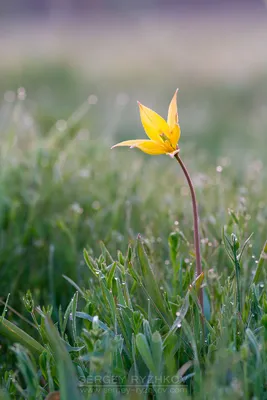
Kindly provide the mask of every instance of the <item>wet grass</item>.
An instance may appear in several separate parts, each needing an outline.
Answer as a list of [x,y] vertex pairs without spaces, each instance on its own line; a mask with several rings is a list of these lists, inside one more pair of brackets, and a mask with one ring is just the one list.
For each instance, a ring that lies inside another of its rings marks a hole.
[[[45,66],[26,71],[19,76],[9,73],[1,83],[4,96],[0,111],[1,138],[0,203],[0,286],[4,315],[0,325],[2,348],[2,386],[7,398],[42,399],[50,392],[60,390],[62,399],[87,398],[130,398],[129,387],[134,391],[134,398],[153,398],[191,398],[245,399],[266,397],[266,246],[266,157],[265,144],[267,123],[265,112],[266,100],[264,79],[237,86],[179,87],[179,111],[182,130],[181,151],[195,183],[200,213],[205,296],[205,330],[201,326],[197,294],[200,282],[195,282],[191,204],[187,186],[176,162],[166,157],[148,157],[134,150],[122,149],[110,150],[110,146],[121,139],[143,137],[136,104],[137,99],[164,115],[166,107],[174,89],[158,82],[151,93],[151,81],[130,83],[119,91],[111,83],[107,88],[89,79],[84,81],[64,66]],[[16,96],[17,87],[26,88],[26,97],[22,88]]]

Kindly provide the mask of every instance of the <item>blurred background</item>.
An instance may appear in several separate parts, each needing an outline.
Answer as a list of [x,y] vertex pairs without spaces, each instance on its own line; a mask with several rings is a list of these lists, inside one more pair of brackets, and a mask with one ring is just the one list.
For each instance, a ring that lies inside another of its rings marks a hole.
[[178,102],[182,135],[180,144],[182,154],[191,171],[196,184],[203,217],[202,236],[208,238],[213,235],[215,242],[210,245],[210,264],[214,263],[222,226],[226,223],[229,207],[248,215],[245,226],[249,233],[254,229],[256,246],[260,249],[266,234],[266,207],[263,199],[266,180],[267,82],[267,7],[263,0],[190,0],[186,1],[164,0],[137,0],[133,2],[120,0],[13,0],[0,3],[0,156],[0,269],[1,293],[21,293],[30,286],[41,299],[49,295],[52,304],[59,295],[63,303],[67,285],[61,275],[65,274],[82,285],[85,271],[82,254],[83,247],[87,247],[94,255],[99,253],[99,241],[103,240],[111,252],[126,251],[128,242],[140,231],[154,247],[159,264],[168,257],[167,237],[178,225],[192,242],[191,210],[188,206],[189,198],[181,173],[167,157],[151,157],[126,149],[110,150],[111,145],[122,139],[145,137],[140,123],[136,99],[166,117],[168,104],[175,90],[179,86]]
[[[238,119],[242,123],[238,129],[247,132],[251,122],[255,133],[258,128],[257,121],[265,116],[265,83],[267,59],[266,41],[267,37],[266,5],[263,0],[236,0],[216,1],[206,0],[196,1],[152,0],[128,2],[117,0],[78,0],[13,0],[9,2],[1,2],[0,9],[1,94],[8,97],[20,87],[24,88],[31,103],[34,119],[37,107],[42,107],[42,131],[47,130],[55,120],[67,118],[92,93],[101,102],[94,112],[103,114],[103,106],[111,111],[114,100],[128,107],[123,119],[131,118],[137,132],[139,128],[136,99],[163,112],[176,87],[180,88],[179,99],[182,122],[187,138],[194,135],[194,141],[207,135],[215,113],[222,119],[221,130],[225,133],[212,134],[213,156],[215,145],[228,147],[225,129],[226,119],[232,118],[231,125]],[[209,112],[209,101],[215,90],[221,90],[216,109]],[[115,129],[117,135],[127,136],[123,123]],[[247,146],[238,139],[232,143],[231,147]],[[252,93],[245,95],[246,90],[250,91],[252,87],[258,90],[256,99]],[[258,116],[246,113],[256,107]],[[210,90],[208,96],[203,95],[202,88]],[[237,102],[238,110],[233,111],[232,102]],[[193,107],[194,119],[189,109]],[[240,113],[245,113],[242,122]],[[101,118],[103,125],[108,122]],[[227,92],[227,101],[223,96]]]

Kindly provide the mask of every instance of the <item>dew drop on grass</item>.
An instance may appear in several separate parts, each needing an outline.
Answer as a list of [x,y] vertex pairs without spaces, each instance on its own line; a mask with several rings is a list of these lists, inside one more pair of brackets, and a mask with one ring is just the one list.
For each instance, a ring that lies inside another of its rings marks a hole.
[[17,92],[17,96],[18,100],[25,100],[26,98],[26,92],[25,88],[21,87],[19,88],[18,88]]
[[94,201],[92,204],[92,208],[95,210],[99,210],[101,207],[100,202],[98,201]]
[[79,203],[76,202],[71,205],[71,209],[74,213],[78,214],[82,214],[83,212],[83,210],[79,204]]
[[92,105],[96,104],[98,101],[98,99],[96,95],[93,94],[89,96],[88,99],[88,103]]
[[58,120],[56,123],[56,129],[60,132],[64,132],[66,130],[67,126],[67,122],[64,120]]
[[178,323],[177,326],[177,328],[181,328],[182,324],[181,326],[181,323]]

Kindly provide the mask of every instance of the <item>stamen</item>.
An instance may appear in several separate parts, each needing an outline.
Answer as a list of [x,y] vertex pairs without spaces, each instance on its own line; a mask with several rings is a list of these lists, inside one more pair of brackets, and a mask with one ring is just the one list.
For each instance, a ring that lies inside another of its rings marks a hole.
[[169,138],[163,133],[161,133],[160,136],[164,142],[169,141],[170,142]]

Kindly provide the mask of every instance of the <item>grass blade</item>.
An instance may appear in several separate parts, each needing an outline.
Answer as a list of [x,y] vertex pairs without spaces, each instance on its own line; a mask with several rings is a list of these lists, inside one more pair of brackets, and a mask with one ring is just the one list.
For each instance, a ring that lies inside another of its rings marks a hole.
[[82,398],[80,393],[78,389],[78,381],[76,373],[71,359],[61,339],[57,330],[53,324],[50,318],[46,317],[45,324],[47,336],[54,355],[57,369],[59,377],[60,389],[60,398],[67,400],[81,400]]
[[0,334],[4,336],[8,339],[13,342],[16,342],[21,344],[34,354],[39,355],[46,349],[42,346],[42,345],[29,335],[21,329],[11,322],[7,320],[4,318],[0,318]]

